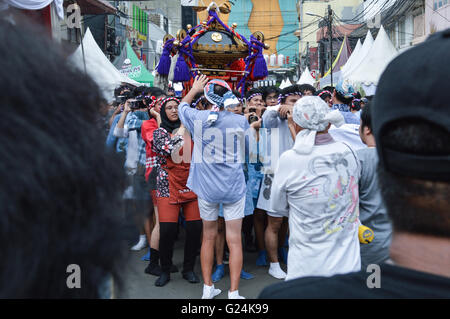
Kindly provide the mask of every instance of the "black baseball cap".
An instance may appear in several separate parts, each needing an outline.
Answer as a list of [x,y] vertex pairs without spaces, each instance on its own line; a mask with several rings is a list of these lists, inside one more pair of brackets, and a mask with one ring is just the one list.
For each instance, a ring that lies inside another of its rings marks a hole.
[[450,92],[450,29],[447,30],[431,35],[426,41],[406,51],[394,59],[388,66],[381,76],[373,102],[372,113],[372,126],[377,145],[377,149],[380,161],[385,170],[405,176],[422,179],[438,181],[450,181],[450,154],[440,156],[405,153],[398,150],[388,148],[380,142],[387,126],[393,122],[400,120],[419,119],[441,127],[450,133],[450,104],[448,96]]

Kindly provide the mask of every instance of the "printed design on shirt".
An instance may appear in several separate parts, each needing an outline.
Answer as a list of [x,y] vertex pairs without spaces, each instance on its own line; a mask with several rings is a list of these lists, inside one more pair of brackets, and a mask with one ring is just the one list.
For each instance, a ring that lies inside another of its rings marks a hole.
[[[309,171],[314,176],[319,176],[325,178],[322,189],[324,194],[328,199],[325,214],[330,214],[334,211],[345,212],[341,216],[325,221],[322,226],[323,230],[328,234],[332,234],[340,231],[344,229],[346,223],[354,224],[358,223],[359,209],[358,201],[359,203],[358,183],[356,178],[352,176],[349,170],[349,161],[345,158],[352,155],[348,152],[344,153],[336,153],[329,156],[319,156],[312,159],[309,164]],[[328,174],[320,174],[321,167],[332,168],[337,172],[338,180],[332,180]],[[311,196],[318,196],[319,193],[312,189],[308,191]]]
[[157,191],[156,193],[157,197],[169,197],[169,186],[168,173],[164,167],[167,165],[166,157],[171,156],[172,152],[177,150],[183,146],[184,141],[182,136],[175,136],[171,137],[169,133],[163,128],[160,128],[154,131],[153,136],[152,151],[158,155],[156,159],[156,164],[155,166],[158,171],[157,180]]
[[272,183],[274,175],[275,174],[267,174],[265,175],[264,176],[264,180],[263,180],[265,187],[263,191],[263,195],[266,200],[268,200],[270,199]]

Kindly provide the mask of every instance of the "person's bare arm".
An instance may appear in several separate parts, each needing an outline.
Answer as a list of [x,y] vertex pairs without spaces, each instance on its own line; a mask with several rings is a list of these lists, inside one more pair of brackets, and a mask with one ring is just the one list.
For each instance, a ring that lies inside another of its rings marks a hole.
[[129,105],[129,104],[128,100],[125,104],[124,109],[119,120],[117,124],[117,128],[121,129],[124,128],[124,124],[127,116],[130,111],[131,113],[131,109]]
[[156,112],[153,108],[149,110],[151,111],[150,112],[152,116],[156,119],[158,126],[159,128],[161,123],[161,118],[160,113]]
[[117,106],[109,120],[109,127],[111,128],[112,125],[114,121],[115,116],[121,112],[121,105],[120,105],[118,106]]
[[205,87],[209,80],[206,75],[200,75],[195,78],[192,88],[182,100],[182,102],[184,102],[190,105],[192,102],[196,94],[200,92],[203,92],[204,87]]
[[293,117],[290,111],[288,111],[286,115],[287,115],[288,125],[291,135],[291,136],[295,142],[296,137],[295,122],[293,121]]

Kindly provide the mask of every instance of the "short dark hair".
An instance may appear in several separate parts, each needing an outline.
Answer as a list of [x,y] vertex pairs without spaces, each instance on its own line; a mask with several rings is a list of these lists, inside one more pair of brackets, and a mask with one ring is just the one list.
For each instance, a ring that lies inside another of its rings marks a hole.
[[301,91],[301,90],[300,86],[295,84],[287,87],[282,90],[281,95],[283,95],[282,99],[281,100],[282,103],[285,102],[288,94],[299,93],[303,94]]
[[263,96],[262,97],[265,102],[266,100],[266,98],[271,94],[275,93],[277,96],[278,97],[280,95],[281,91],[278,87],[274,86],[268,86],[270,87],[266,87],[263,92]]
[[214,93],[222,97],[223,97],[223,95],[229,91],[227,88],[221,85],[214,85]]
[[372,131],[372,123],[371,108],[371,104],[369,101],[362,110],[360,115],[361,119],[361,128],[367,127],[368,128]]
[[[8,59],[0,59],[0,86],[5,91],[0,96],[0,105],[6,109],[0,120],[0,172],[2,177],[0,184],[0,216],[0,298],[100,298],[100,289],[110,275],[117,280],[122,269],[122,226],[118,218],[123,190],[123,167],[115,154],[107,152],[98,122],[101,97],[97,84],[82,71],[68,65],[57,44],[51,41],[38,26],[18,26],[0,18],[0,56],[9,55]],[[67,266],[75,264],[81,268],[81,289],[69,289],[67,285]],[[34,52],[30,56],[30,46]]]
[[[318,90],[315,95],[320,96],[324,101],[327,98],[332,98],[331,91],[328,91],[324,89],[322,90]],[[325,92],[325,93],[321,93],[324,92]],[[331,92],[329,93],[326,92]]]
[[336,94],[336,98],[344,104],[349,105],[349,107],[353,99],[353,96],[349,98],[344,97],[343,95],[336,90],[334,90]]
[[126,90],[130,90],[131,91],[130,87],[127,85],[122,85],[118,87],[114,90],[114,95],[115,97],[120,96],[122,91]]
[[[379,163],[378,170],[378,177],[382,196],[395,230],[412,233],[437,236],[450,237],[450,220],[448,207],[450,207],[450,183],[429,181],[402,176],[388,171]],[[407,118],[390,123],[383,131],[380,141],[383,147],[402,152],[421,155],[450,155],[450,133],[444,128],[418,118]]]
[[311,91],[314,96],[316,92],[316,90],[313,85],[307,84],[301,84],[300,86],[299,84],[300,91],[304,96],[306,91]]
[[156,87],[152,87],[150,91],[150,93],[151,95],[156,97],[157,98],[161,97],[162,96],[166,96],[166,93],[161,89]]
[[360,111],[361,109],[361,100],[359,99],[354,98],[351,103],[350,108],[353,111]]

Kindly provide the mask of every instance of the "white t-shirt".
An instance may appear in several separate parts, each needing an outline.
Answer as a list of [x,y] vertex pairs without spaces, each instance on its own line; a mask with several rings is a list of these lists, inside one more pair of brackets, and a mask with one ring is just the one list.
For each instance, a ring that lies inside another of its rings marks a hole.
[[286,280],[309,276],[329,276],[352,272],[360,270],[360,246],[358,237],[359,215],[358,175],[359,171],[357,158],[347,145],[333,140],[330,135],[326,134],[325,142],[321,145],[315,145],[311,154],[307,155],[301,155],[292,150],[285,152],[280,158],[272,186],[272,210],[288,212],[290,233],[289,244],[288,267]]
[[337,128],[336,126],[332,125],[329,130],[329,134],[333,137],[334,141],[343,142],[347,144],[355,151],[360,149],[364,149],[367,147],[361,140],[359,133],[359,129],[360,125],[354,124],[345,124]]

